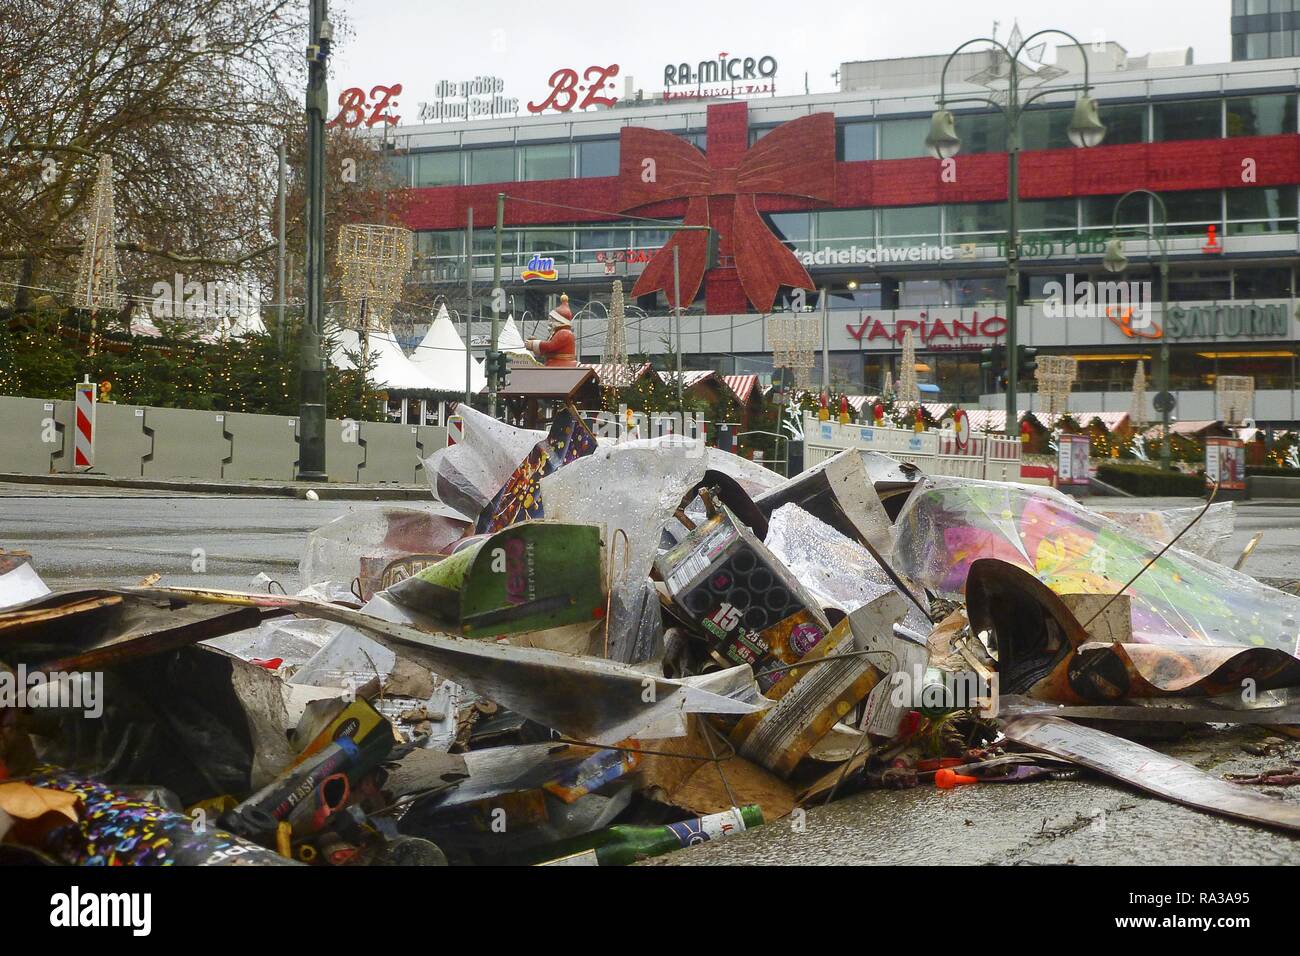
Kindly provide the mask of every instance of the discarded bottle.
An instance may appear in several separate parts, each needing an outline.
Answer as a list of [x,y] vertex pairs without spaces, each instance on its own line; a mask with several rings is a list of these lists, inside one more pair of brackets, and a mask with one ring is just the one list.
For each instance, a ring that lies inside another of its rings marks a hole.
[[578,865],[621,866],[664,854],[689,846],[725,837],[764,824],[762,813],[759,805],[748,805],[688,820],[660,826],[618,825],[546,847],[547,852],[559,854],[542,865]]

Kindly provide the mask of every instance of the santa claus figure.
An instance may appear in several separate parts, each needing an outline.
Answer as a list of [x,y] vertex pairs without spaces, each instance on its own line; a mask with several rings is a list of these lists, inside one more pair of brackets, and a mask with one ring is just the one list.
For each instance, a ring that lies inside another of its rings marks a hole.
[[576,357],[575,338],[571,329],[572,317],[567,295],[562,295],[558,307],[549,313],[551,334],[547,340],[532,339],[525,341],[526,348],[544,363],[545,367],[573,367],[577,365]]

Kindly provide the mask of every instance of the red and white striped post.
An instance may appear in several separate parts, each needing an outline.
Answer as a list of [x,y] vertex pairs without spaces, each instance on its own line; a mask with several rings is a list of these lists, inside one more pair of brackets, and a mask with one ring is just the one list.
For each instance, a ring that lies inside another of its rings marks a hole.
[[463,440],[463,417],[456,415],[448,416],[447,423],[447,445],[452,446],[457,444]]
[[91,468],[94,464],[94,438],[96,399],[96,387],[86,375],[85,381],[75,386],[75,418],[73,460],[74,470]]

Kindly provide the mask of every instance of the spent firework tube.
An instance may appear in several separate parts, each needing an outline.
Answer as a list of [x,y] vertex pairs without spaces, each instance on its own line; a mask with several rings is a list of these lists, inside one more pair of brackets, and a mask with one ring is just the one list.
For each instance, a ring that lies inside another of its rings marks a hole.
[[324,781],[353,767],[357,763],[361,750],[351,738],[343,737],[324,748],[307,761],[283,773],[276,779],[222,816],[219,823],[233,832],[249,837],[258,838],[274,831],[279,822],[288,818],[296,806],[310,799]]

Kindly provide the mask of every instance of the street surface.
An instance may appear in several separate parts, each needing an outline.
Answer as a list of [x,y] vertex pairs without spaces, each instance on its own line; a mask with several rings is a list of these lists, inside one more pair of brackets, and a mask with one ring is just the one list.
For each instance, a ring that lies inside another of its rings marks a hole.
[[[873,791],[809,810],[801,832],[788,819],[723,841],[676,853],[657,862],[668,864],[835,863],[956,863],[1231,864],[1300,863],[1298,838],[1184,808],[1090,776],[1081,780],[1008,785],[986,784],[941,791],[926,786],[906,791]],[[321,501],[0,484],[0,547],[30,551],[36,568],[51,587],[129,585],[156,571],[164,584],[246,588],[256,573],[265,572],[291,593],[298,587],[297,566],[308,532],[341,515],[377,505],[366,501]],[[1257,530],[1265,535],[1244,568],[1255,576],[1300,579],[1300,501],[1239,502],[1232,550],[1237,553]],[[1289,741],[1280,756],[1252,757],[1241,746],[1271,735],[1263,728],[1201,730],[1173,742],[1146,742],[1214,774],[1265,769],[1300,757],[1300,740]],[[1107,507],[1141,510],[1195,504],[1191,499],[1093,499]],[[206,574],[192,571],[195,548],[204,550]],[[1277,789],[1277,799],[1300,800],[1300,790]],[[398,501],[400,507],[440,507]]]

